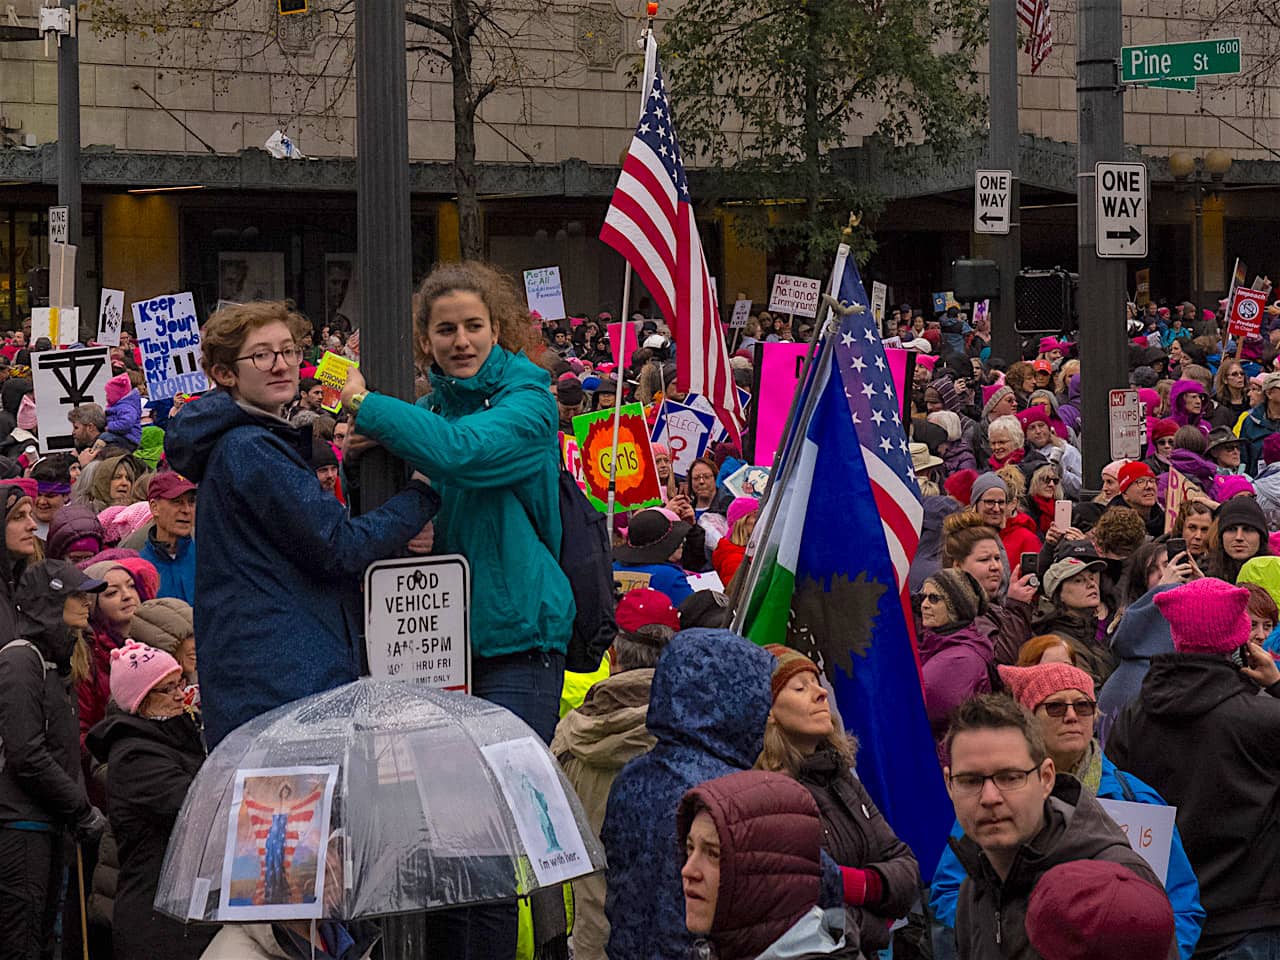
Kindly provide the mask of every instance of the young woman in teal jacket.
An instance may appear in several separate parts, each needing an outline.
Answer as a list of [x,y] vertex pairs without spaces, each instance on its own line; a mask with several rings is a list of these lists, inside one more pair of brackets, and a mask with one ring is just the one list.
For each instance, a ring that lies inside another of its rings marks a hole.
[[[414,404],[368,390],[359,372],[352,369],[341,400],[354,416],[349,454],[376,442],[426,475],[443,500],[435,521],[434,553],[465,555],[471,568],[472,693],[512,710],[549,743],[558,721],[565,656],[575,614],[574,596],[558,561],[562,531],[558,494],[560,462],[557,409],[548,373],[521,353],[531,328],[528,313],[510,280],[485,263],[438,264],[419,289],[414,320],[415,340],[430,362],[431,394]],[[515,907],[500,905],[439,913],[431,936],[441,955],[462,958],[512,956],[516,947]]]
[[415,315],[415,337],[430,361],[431,394],[415,404],[369,391],[357,371],[351,373],[342,399],[355,415],[350,449],[360,448],[364,440],[377,442],[429,477],[444,502],[435,520],[435,553],[461,553],[470,563],[473,594],[471,607],[472,693],[510,708],[549,742],[557,722],[564,658],[575,613],[573,595],[558,560],[560,546],[558,413],[547,372],[520,353],[531,326],[511,282],[488,265],[473,263],[438,265],[420,287]]

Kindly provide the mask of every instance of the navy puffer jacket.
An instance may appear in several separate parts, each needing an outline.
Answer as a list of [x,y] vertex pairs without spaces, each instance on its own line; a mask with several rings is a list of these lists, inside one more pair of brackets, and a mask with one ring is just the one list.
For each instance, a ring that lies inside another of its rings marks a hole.
[[753,766],[762,749],[764,728],[772,702],[770,682],[776,659],[764,649],[727,630],[696,628],[679,632],[662,653],[652,683],[646,724],[657,742],[651,751],[624,766],[612,787],[601,834],[609,861],[606,911],[611,927],[607,951],[610,960],[686,960],[696,940],[685,928],[685,911],[680,872],[684,857],[677,844],[676,809],[683,795],[698,784]]

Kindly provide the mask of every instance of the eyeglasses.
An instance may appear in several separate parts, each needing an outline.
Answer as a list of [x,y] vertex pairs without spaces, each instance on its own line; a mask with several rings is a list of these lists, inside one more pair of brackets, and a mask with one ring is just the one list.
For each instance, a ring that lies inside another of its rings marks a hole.
[[1068,708],[1073,709],[1076,715],[1081,718],[1087,718],[1093,716],[1096,710],[1096,702],[1087,699],[1070,702],[1061,701],[1057,702],[1046,702],[1042,704],[1048,716],[1057,719],[1065,717]]
[[1047,485],[1054,486],[1060,482],[1059,478],[1055,476],[1045,476],[1040,478],[1040,482]]
[[1041,763],[1026,770],[1008,769],[988,775],[973,773],[952,774],[949,778],[949,783],[954,794],[958,796],[976,796],[983,791],[986,781],[990,780],[1002,794],[1024,788],[1030,775],[1040,769]]
[[1172,438],[1161,438],[1156,441],[1156,446],[1166,446],[1173,447],[1175,444],[1175,440]]
[[929,592],[921,593],[921,600],[933,604],[945,603],[945,597],[939,593]]
[[259,349],[250,354],[234,358],[237,362],[243,360],[250,360],[259,371],[268,372],[273,368],[277,357],[282,358],[287,366],[295,366],[299,364],[302,358],[302,350],[294,345],[278,350]]
[[977,502],[979,506],[994,509],[1002,509],[1006,507],[1008,502],[1007,500],[995,500],[981,499]]
[[1157,487],[1157,481],[1153,478],[1147,477],[1145,478],[1139,478],[1132,481],[1132,486],[1143,488]]
[[180,682],[173,683],[154,687],[151,692],[162,697],[171,697],[182,694],[184,689]]

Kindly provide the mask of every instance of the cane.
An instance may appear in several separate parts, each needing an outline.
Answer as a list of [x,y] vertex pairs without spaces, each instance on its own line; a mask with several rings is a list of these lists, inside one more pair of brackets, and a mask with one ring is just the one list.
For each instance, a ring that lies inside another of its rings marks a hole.
[[85,896],[82,848],[76,842],[77,866],[77,874],[79,894],[80,921],[82,941],[83,960],[89,960],[89,953],[87,931],[87,913]]

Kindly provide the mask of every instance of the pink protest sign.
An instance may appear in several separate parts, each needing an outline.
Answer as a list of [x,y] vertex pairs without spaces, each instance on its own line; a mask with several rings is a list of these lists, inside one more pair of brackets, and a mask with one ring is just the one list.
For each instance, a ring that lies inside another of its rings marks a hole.
[[787,417],[803,368],[809,344],[777,342],[760,344],[759,394],[754,400],[756,411],[754,451],[753,462],[758,465],[771,465],[777,448],[782,439]]
[[[893,382],[901,405],[906,387],[906,371],[908,350],[890,347],[885,347],[886,357],[889,364]],[[916,363],[924,366],[932,371],[938,360],[938,357],[926,354],[916,353]]]
[[619,349],[621,342],[621,332],[622,324],[619,322],[607,324],[608,335],[612,352],[614,363],[624,367],[628,364],[632,354],[639,349],[638,336],[638,323],[628,322],[626,326],[627,330],[627,341],[624,358],[619,359]]

